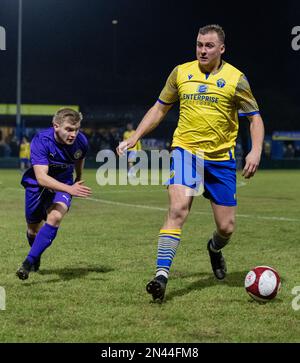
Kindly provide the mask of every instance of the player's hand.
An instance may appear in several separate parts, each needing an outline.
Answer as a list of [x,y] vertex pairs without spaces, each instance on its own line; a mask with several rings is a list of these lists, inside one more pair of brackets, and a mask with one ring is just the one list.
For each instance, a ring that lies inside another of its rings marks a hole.
[[243,170],[242,175],[247,179],[251,178],[254,175],[258,168],[260,160],[260,153],[258,152],[252,151],[246,156],[245,161],[245,166]]
[[71,196],[81,197],[85,198],[90,196],[92,193],[91,188],[88,187],[83,185],[84,181],[82,179],[81,181],[75,182],[70,188],[69,194],[73,195]]
[[127,141],[126,139],[126,141],[122,141],[118,146],[116,149],[118,155],[121,156],[125,153],[128,148],[127,143],[128,145]]
[[138,141],[133,138],[132,137],[127,140],[123,141],[122,141],[116,149],[118,155],[120,156],[124,155],[125,151],[126,153],[127,149],[129,149],[135,146],[137,142]]

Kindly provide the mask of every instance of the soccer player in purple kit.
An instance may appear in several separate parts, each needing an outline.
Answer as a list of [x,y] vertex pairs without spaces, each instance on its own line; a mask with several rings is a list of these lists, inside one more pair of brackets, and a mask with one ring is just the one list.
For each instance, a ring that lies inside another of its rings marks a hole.
[[[79,131],[81,124],[82,114],[69,108],[62,108],[56,112],[53,118],[53,126],[36,134],[31,143],[31,161],[32,167],[24,173],[21,183],[25,189],[25,210],[27,225],[27,238],[31,248],[26,258],[15,274],[22,280],[26,280],[31,271],[38,271],[42,254],[51,244],[55,238],[62,219],[69,209],[71,204],[72,196],[87,197],[91,195],[91,189],[83,185],[82,174],[84,163],[84,159],[88,149],[88,143],[84,134]],[[75,168],[76,178],[73,182],[73,174]]]

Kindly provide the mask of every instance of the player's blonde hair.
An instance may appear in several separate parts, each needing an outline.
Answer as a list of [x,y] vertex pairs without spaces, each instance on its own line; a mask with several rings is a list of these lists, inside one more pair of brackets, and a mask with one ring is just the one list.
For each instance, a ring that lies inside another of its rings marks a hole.
[[210,32],[216,32],[220,41],[223,43],[225,43],[225,33],[223,29],[220,25],[216,24],[212,24],[204,26],[199,29],[199,34],[204,35]]
[[53,117],[53,123],[60,125],[65,121],[67,120],[73,125],[81,122],[83,117],[81,113],[74,110],[70,108],[62,108],[58,110]]

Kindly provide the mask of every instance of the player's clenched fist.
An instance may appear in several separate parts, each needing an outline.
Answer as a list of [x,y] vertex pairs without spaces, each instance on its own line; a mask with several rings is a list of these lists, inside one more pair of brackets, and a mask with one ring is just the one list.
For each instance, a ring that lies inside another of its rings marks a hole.
[[129,140],[122,141],[116,149],[117,152],[119,156],[121,156],[129,149],[133,147],[134,147],[137,142],[135,139],[131,138],[127,139]]

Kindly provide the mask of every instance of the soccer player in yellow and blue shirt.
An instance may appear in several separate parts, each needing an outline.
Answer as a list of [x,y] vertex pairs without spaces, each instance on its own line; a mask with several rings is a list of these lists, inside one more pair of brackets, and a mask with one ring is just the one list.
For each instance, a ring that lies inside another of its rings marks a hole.
[[24,136],[20,145],[19,154],[20,166],[21,172],[23,172],[30,167],[30,144],[25,136]]
[[[155,301],[163,301],[171,265],[181,238],[181,230],[191,208],[193,196],[186,191],[197,186],[187,182],[185,175],[190,167],[196,175],[197,155],[202,154],[204,182],[204,196],[210,200],[215,221],[216,228],[208,242],[207,247],[213,271],[216,278],[220,280],[224,279],[227,271],[225,261],[221,249],[227,245],[235,227],[236,197],[236,165],[234,151],[238,130],[238,115],[249,117],[252,148],[246,158],[242,176],[249,178],[254,175],[259,165],[264,137],[264,127],[257,103],[252,93],[246,76],[239,70],[223,60],[222,56],[225,51],[225,33],[219,25],[207,25],[199,29],[196,46],[196,60],[176,66],[169,76],[157,102],[146,114],[134,134],[127,140],[120,144],[117,150],[119,154],[136,144],[138,140],[158,125],[163,119],[174,103],[180,101],[180,108],[178,125],[174,133],[172,145],[171,174],[168,191],[170,201],[168,214],[159,234],[156,277],[145,286]],[[185,161],[184,154],[190,154],[192,161],[189,166]]]

